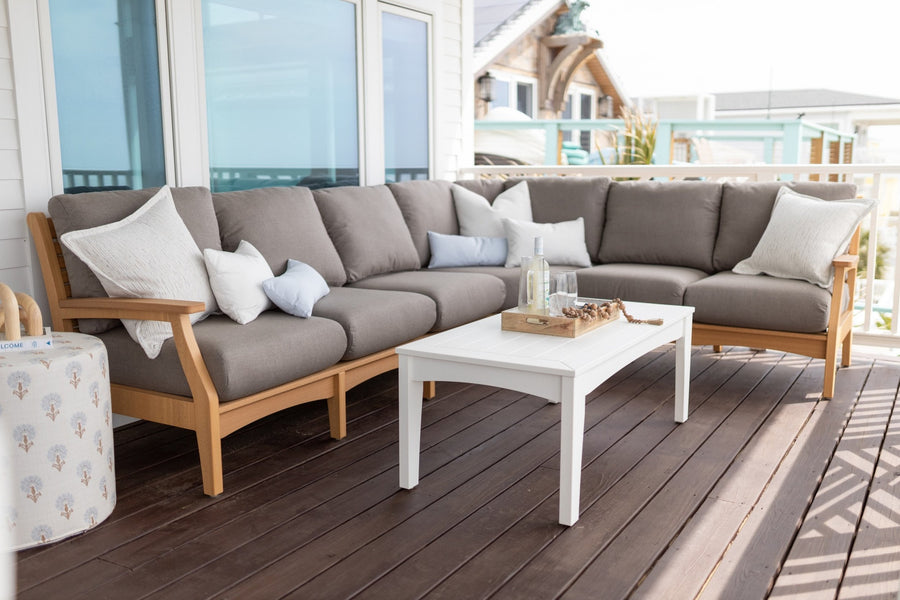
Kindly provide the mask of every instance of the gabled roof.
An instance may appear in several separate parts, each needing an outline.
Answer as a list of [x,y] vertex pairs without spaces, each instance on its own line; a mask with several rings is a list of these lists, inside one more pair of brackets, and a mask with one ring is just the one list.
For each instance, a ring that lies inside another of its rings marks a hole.
[[716,111],[727,111],[826,107],[896,104],[900,104],[900,99],[890,98],[824,89],[800,89],[725,93],[715,94]]
[[475,0],[474,11],[474,39],[476,40],[473,53],[473,71],[475,75],[483,70],[493,60],[535,25],[548,17],[565,4],[565,0]]

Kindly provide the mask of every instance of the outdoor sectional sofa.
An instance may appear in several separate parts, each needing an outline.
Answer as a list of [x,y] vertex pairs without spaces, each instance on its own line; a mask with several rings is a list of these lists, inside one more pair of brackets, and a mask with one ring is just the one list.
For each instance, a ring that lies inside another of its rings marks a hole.
[[[189,317],[204,310],[204,302],[109,297],[91,270],[57,239],[57,235],[119,221],[141,207],[157,190],[104,191],[52,197],[48,208],[52,221],[41,212],[28,215],[49,299],[53,329],[95,334],[109,350],[114,412],[196,431],[205,494],[216,495],[223,491],[221,439],[241,427],[284,408],[314,400],[327,399],[332,438],[346,435],[345,391],[376,375],[397,367],[396,345],[481,318],[516,304],[519,269],[500,265],[430,269],[429,231],[451,235],[460,233],[451,181],[416,181],[377,186],[325,188],[280,187],[211,194],[207,188],[172,188],[175,207],[198,247],[234,251],[243,239],[257,248],[276,276],[284,272],[289,258],[311,265],[326,281],[331,291],[316,303],[311,318],[298,318],[274,309],[243,325],[217,313],[193,325]],[[824,397],[832,396],[838,346],[843,344],[842,363],[848,365],[858,231],[847,254],[834,261],[835,293],[806,282],[759,275],[736,275],[730,269],[751,254],[766,228],[778,189],[783,185],[823,199],[853,198],[856,190],[852,184],[818,183],[613,182],[606,178],[546,177],[527,179],[533,222],[549,224],[583,218],[586,250],[592,264],[577,271],[580,296],[696,306],[692,343],[778,349],[826,359]],[[121,318],[168,321],[174,334],[151,360],[118,323]],[[522,180],[463,180],[458,184],[491,200]],[[426,386],[426,397],[434,395],[434,385]]]

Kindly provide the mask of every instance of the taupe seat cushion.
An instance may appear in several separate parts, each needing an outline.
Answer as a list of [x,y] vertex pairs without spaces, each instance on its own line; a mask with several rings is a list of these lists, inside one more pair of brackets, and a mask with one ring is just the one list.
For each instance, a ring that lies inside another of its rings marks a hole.
[[607,196],[611,181],[608,177],[531,177],[529,178],[512,178],[506,182],[506,189],[527,180],[534,223],[556,223],[574,220],[581,216],[584,220],[585,242],[590,258],[595,260],[599,251],[604,224],[604,216]]
[[352,287],[413,292],[428,296],[436,303],[437,315],[432,331],[440,331],[461,325],[495,313],[500,310],[506,297],[506,287],[500,279],[487,274],[438,271],[407,271],[374,276],[351,284]]
[[339,256],[326,230],[310,190],[304,187],[271,187],[240,191],[217,193],[212,195],[224,250],[234,251],[242,240],[248,241],[265,257],[275,276],[284,273],[289,258],[311,265],[331,287],[345,284],[346,275]]
[[347,337],[347,349],[343,356],[343,360],[350,360],[401,344],[423,335],[430,331],[436,320],[436,304],[430,297],[415,293],[346,287],[331,289],[329,293],[317,302],[312,315],[334,320],[341,324]]
[[[198,345],[221,401],[234,400],[311,374],[337,363],[345,353],[347,346],[346,334],[340,324],[331,320],[314,317],[304,320],[279,311],[267,311],[247,325],[239,325],[226,316],[214,315],[192,326]],[[110,357],[110,381],[115,383],[190,397],[190,390],[177,356],[174,339],[166,340],[157,359],[148,359],[140,346],[131,340],[124,328],[120,327],[99,335],[106,346]]]
[[702,270],[708,273],[714,273],[712,257],[718,229],[722,185],[714,182],[682,181],[665,182],[613,182],[609,188],[603,234],[598,258],[600,263],[636,263],[679,266]]
[[619,298],[625,301],[630,301],[682,305],[685,291],[689,285],[707,277],[706,272],[696,269],[663,265],[629,264],[605,264],[579,270],[577,275],[579,292],[579,296],[604,299]]
[[[57,195],[49,200],[48,211],[58,235],[72,231],[90,228],[118,221],[130,215],[147,202],[161,188],[149,188],[140,190],[119,190]],[[175,207],[201,251],[207,248],[221,250],[219,231],[209,189],[201,187],[171,188]],[[63,245],[63,254],[73,297],[108,297],[106,291],[88,266]],[[120,321],[112,319],[79,319],[79,330],[84,333],[98,333],[120,325]]]
[[714,250],[713,265],[716,271],[729,271],[739,262],[751,256],[768,224],[778,190],[785,185],[802,194],[813,196],[827,200],[849,199],[856,197],[856,185],[851,183],[811,182],[781,182],[743,183],[737,184],[728,182],[723,185],[719,231]]
[[[518,305],[518,290],[521,271],[519,267],[513,267],[509,268],[501,266],[482,266],[478,267],[458,267],[442,269],[438,271],[488,274],[501,279],[506,287],[506,295],[501,310],[503,310],[514,307]],[[551,273],[562,271],[575,270],[579,270],[580,267],[560,265],[551,265]]]
[[699,323],[806,333],[818,333],[827,329],[831,295],[829,291],[803,281],[771,277],[763,275],[742,275],[727,271],[714,275],[690,285],[685,293],[684,304],[695,307],[694,321]]
[[419,268],[420,259],[398,205],[389,189],[383,185],[364,187],[341,187],[315,190],[313,194],[328,233],[343,263],[348,282],[353,282],[372,275]]
[[428,265],[431,255],[427,232],[432,231],[443,234],[459,235],[459,227],[452,192],[452,185],[449,181],[438,180],[412,181],[387,184],[394,197],[403,216],[420,259],[420,266],[424,267]]

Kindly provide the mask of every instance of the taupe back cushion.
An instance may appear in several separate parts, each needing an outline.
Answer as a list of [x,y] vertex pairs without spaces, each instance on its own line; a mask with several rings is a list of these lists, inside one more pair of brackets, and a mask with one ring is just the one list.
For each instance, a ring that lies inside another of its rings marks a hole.
[[828,200],[848,199],[856,197],[856,185],[848,183],[808,182],[768,182],[732,183],[724,183],[722,197],[722,205],[718,237],[715,246],[713,266],[718,271],[726,271],[731,269],[739,262],[752,254],[768,224],[777,193],[781,187],[786,186],[800,193]]
[[[132,214],[156,193],[160,188],[149,188],[140,190],[120,190],[57,195],[50,199],[48,209],[58,235],[72,231],[90,228],[118,221]],[[221,249],[218,227],[209,190],[203,187],[170,188],[176,208],[201,251],[206,248]],[[63,244],[63,253],[73,297],[108,297],[100,282],[89,268],[67,248]],[[78,319],[79,329],[85,333],[100,333],[119,325],[119,320],[103,319]]]
[[343,264],[348,282],[354,282],[375,274],[417,269],[420,265],[420,260],[398,204],[386,185],[363,187],[342,187],[318,189],[313,194],[326,228]]
[[719,222],[722,185],[713,182],[683,181],[651,182],[613,182],[610,186],[606,204],[606,214],[599,256],[601,263],[637,263],[682,266],[713,272],[713,254]]
[[473,179],[471,180],[460,180],[456,181],[457,184],[486,198],[488,202],[493,203],[494,199],[508,187],[505,180],[501,179]]
[[318,271],[330,286],[342,286],[346,281],[346,276],[339,256],[326,230],[311,191],[304,187],[272,187],[212,194],[221,233],[223,250],[234,251],[242,240],[248,241],[263,254],[276,276],[285,272],[288,259],[294,259],[308,264]]
[[427,235],[428,231],[451,235],[459,235],[459,228],[451,188],[451,182],[439,180],[413,181],[388,184],[405,220],[420,260],[420,266],[426,266],[430,260],[430,248]]
[[596,261],[600,246],[604,221],[605,207],[611,180],[606,177],[531,177],[529,178],[512,178],[505,183],[507,189],[524,180],[528,182],[533,218],[535,223],[556,223],[574,220],[581,216],[584,220],[585,234],[585,241],[590,258]]

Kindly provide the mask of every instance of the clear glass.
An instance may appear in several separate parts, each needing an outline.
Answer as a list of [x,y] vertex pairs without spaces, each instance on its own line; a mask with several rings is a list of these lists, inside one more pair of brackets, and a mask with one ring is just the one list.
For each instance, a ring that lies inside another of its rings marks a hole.
[[517,110],[533,118],[533,84],[519,82],[517,85]]
[[154,3],[141,0],[94,0],[90,2],[49,1],[62,164],[65,191],[72,193],[96,190],[152,187],[166,184],[155,7]]
[[562,316],[565,308],[575,308],[578,293],[577,278],[575,271],[561,271],[563,272],[552,273],[550,281],[550,298],[549,307],[551,316]]
[[499,107],[510,107],[509,91],[510,83],[506,81],[498,79],[494,81],[493,88],[493,98],[490,104],[490,108]]
[[357,73],[356,4],[338,0],[201,0],[202,13],[211,189],[216,192],[271,186],[292,186],[321,187],[359,184],[359,145]]
[[428,96],[428,28],[426,22],[384,11],[382,19],[385,161],[385,182],[393,182],[428,178],[429,173]]

